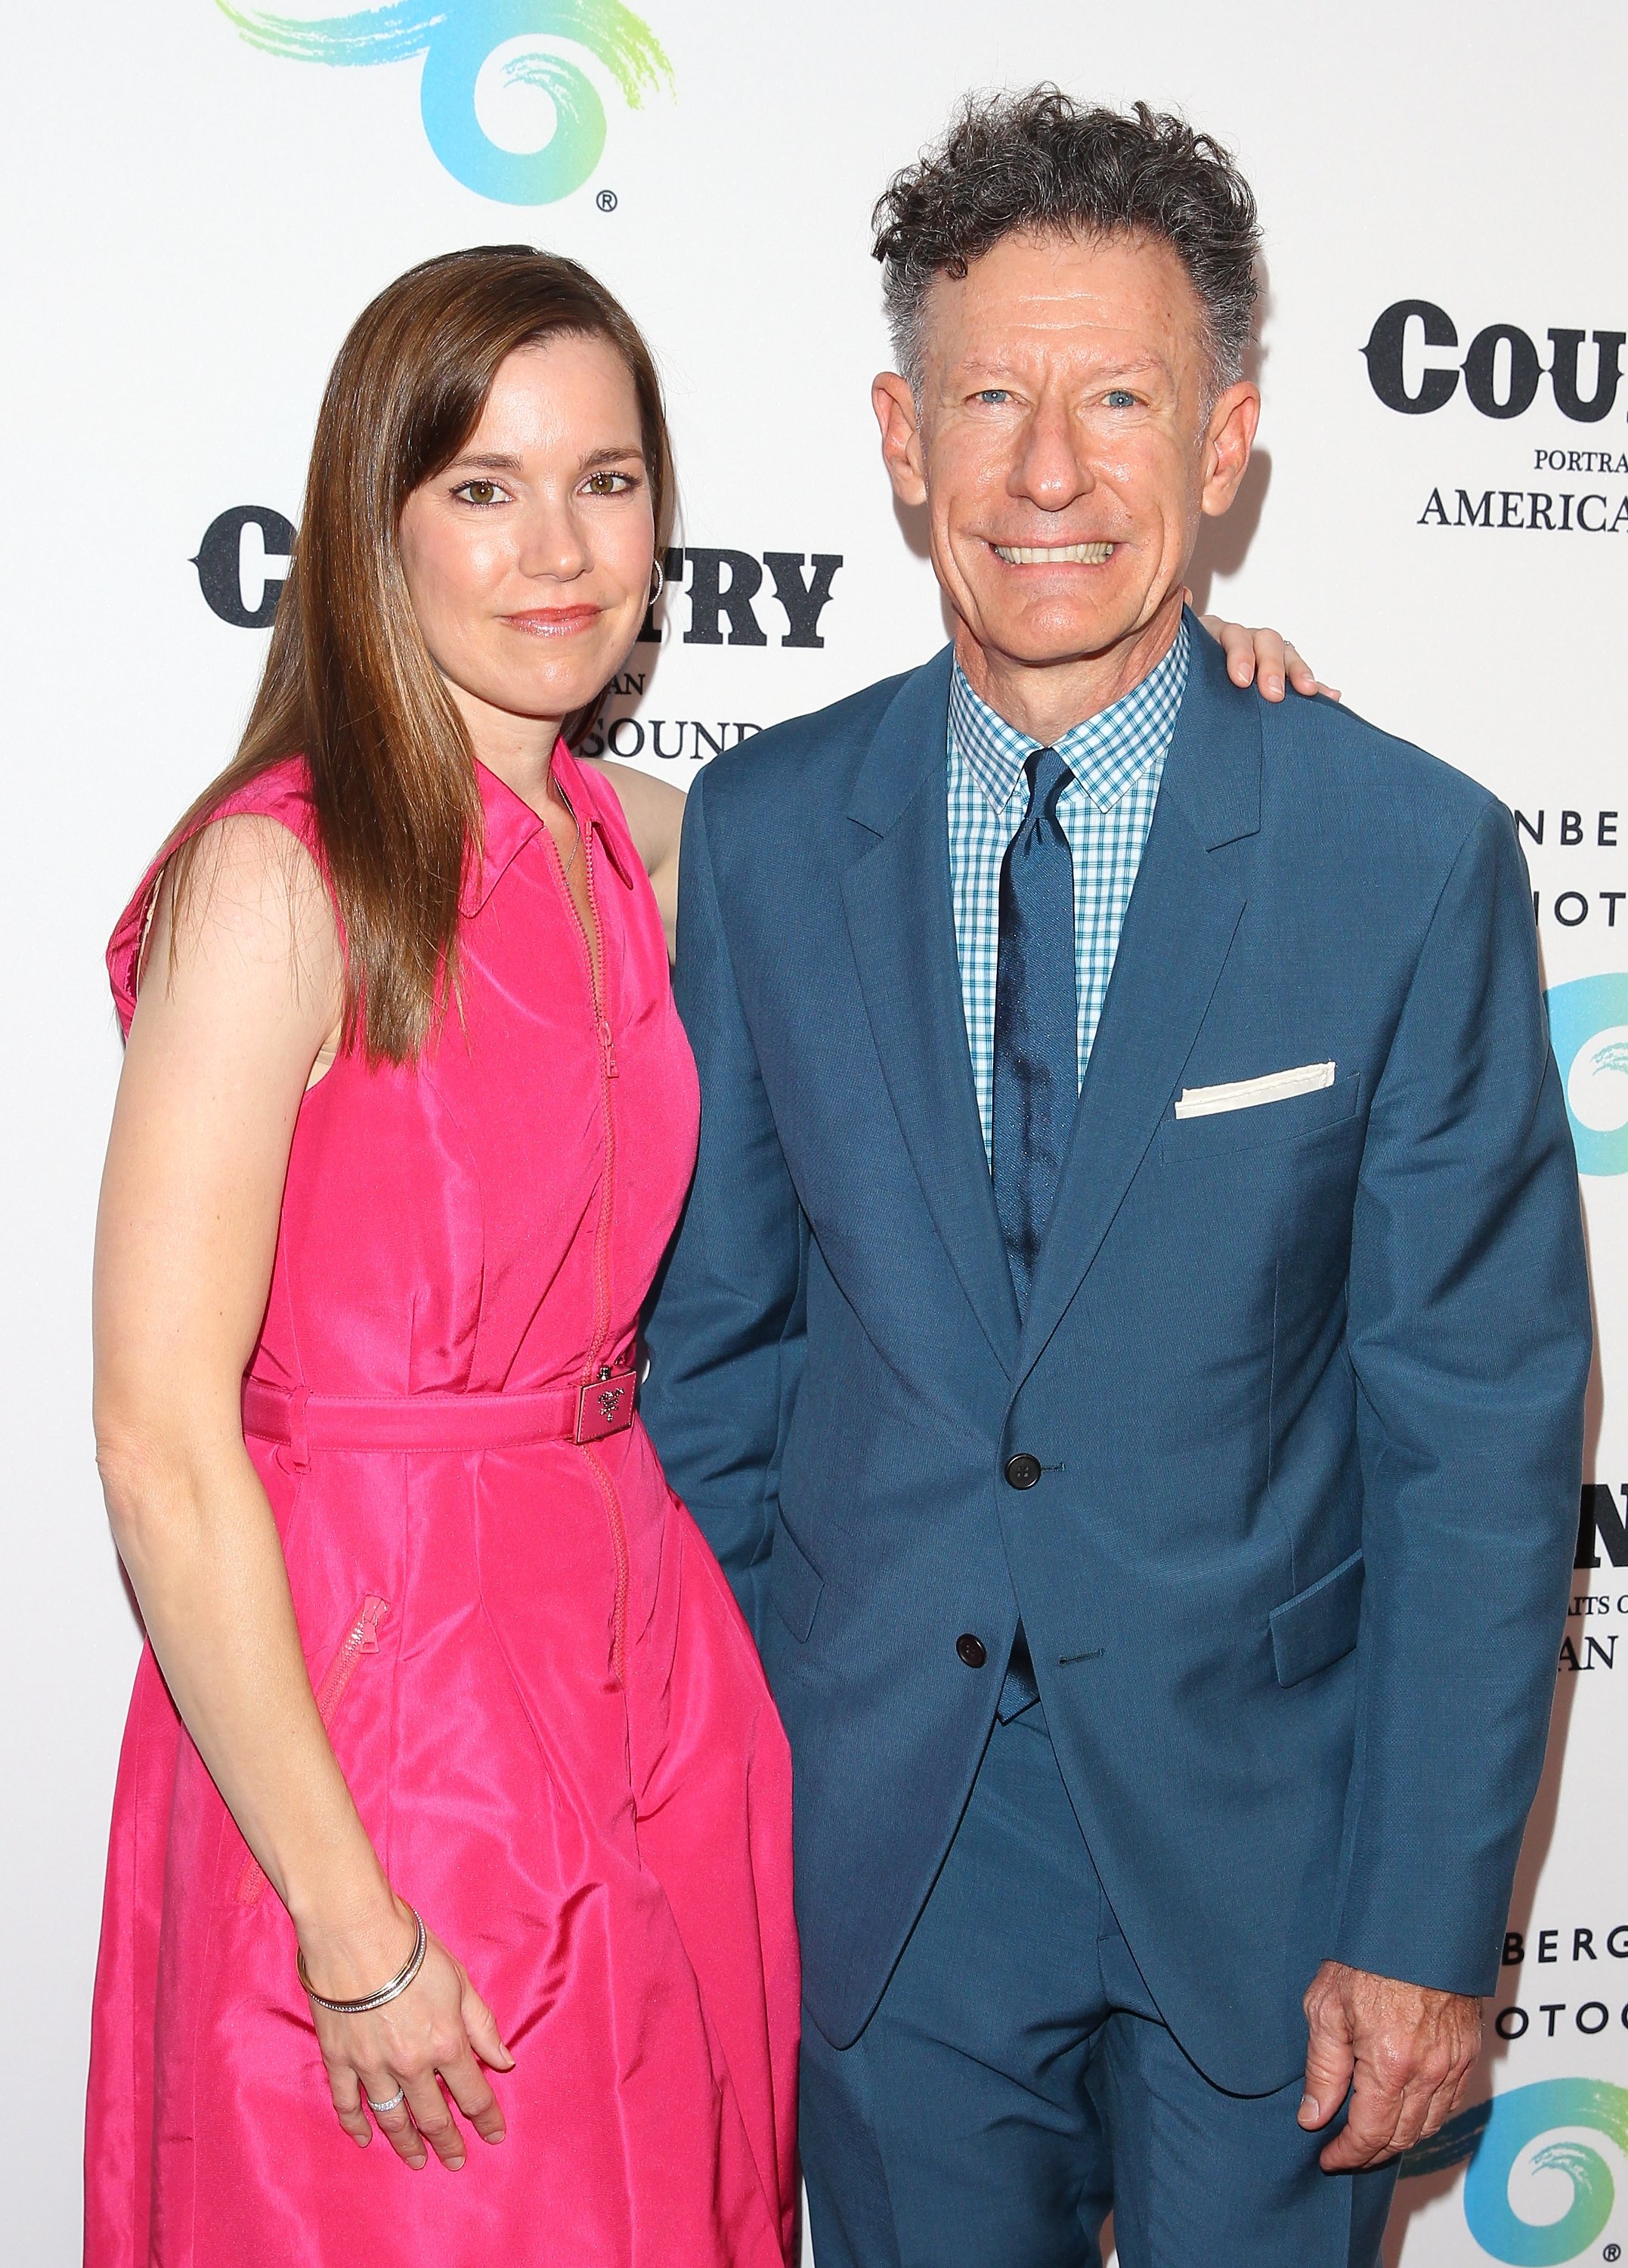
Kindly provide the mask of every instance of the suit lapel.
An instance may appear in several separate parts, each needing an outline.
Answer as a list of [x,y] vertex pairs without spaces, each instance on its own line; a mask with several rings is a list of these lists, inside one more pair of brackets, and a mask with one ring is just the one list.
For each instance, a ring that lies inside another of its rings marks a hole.
[[1259,829],[1261,742],[1256,697],[1230,686],[1218,646],[1192,621],[1189,681],[1166,764],[1153,822],[1131,900],[1023,1331],[1018,1375],[1032,1367],[1084,1279],[1168,1106],[1226,961],[1246,901],[1236,863],[1216,856],[1224,846]]
[[889,1094],[935,1225],[995,1356],[1010,1373],[1018,1345],[1018,1314],[983,1145],[966,1036],[950,881],[946,763],[950,656],[948,651],[906,680],[879,725],[857,781],[847,818],[862,834],[860,853],[844,878],[845,909],[864,1001]]

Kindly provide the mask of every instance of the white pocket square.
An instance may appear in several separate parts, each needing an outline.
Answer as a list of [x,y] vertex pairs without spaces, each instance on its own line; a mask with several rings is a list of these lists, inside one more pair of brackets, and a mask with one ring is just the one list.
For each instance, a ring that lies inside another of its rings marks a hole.
[[1173,1108],[1177,1119],[1205,1116],[1269,1104],[1331,1086],[1335,1080],[1336,1064],[1332,1061],[1309,1064],[1250,1079],[1183,1090]]

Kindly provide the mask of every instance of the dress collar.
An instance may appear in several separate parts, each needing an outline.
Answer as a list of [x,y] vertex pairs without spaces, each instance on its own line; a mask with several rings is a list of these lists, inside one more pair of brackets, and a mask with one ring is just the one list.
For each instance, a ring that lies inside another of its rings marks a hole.
[[[514,858],[545,828],[541,816],[499,777],[475,758],[475,775],[483,812],[483,842],[478,853],[471,855],[460,894],[460,913],[466,918],[480,913]],[[553,775],[576,816],[585,843],[591,839],[596,852],[602,851],[625,885],[629,883],[626,856],[612,829],[606,825],[591,778],[561,739],[556,742],[552,759]]]
[[[1184,617],[1172,644],[1148,676],[1111,706],[1068,730],[1054,744],[1056,749],[1098,811],[1110,810],[1137,777],[1168,750],[1185,688],[1190,656],[1189,632]],[[994,808],[1003,812],[1020,786],[1023,763],[1039,744],[1007,722],[975,692],[957,661],[954,669],[950,701],[950,729],[952,743]]]

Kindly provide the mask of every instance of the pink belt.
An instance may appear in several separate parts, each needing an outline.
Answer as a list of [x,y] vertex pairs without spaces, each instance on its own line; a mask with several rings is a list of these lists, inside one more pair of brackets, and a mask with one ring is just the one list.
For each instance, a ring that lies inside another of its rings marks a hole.
[[592,1381],[570,1388],[536,1392],[444,1392],[370,1398],[329,1395],[280,1388],[250,1377],[244,1381],[242,1405],[244,1433],[289,1447],[296,1467],[304,1467],[312,1449],[447,1452],[519,1447],[554,1440],[587,1444],[627,1430],[634,1416],[636,1368],[629,1363],[605,1368]]

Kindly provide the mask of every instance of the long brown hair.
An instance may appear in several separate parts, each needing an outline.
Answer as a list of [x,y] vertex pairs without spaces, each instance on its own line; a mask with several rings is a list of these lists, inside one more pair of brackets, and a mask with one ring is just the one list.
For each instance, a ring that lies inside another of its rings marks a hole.
[[[671,524],[674,477],[660,380],[645,340],[616,298],[575,261],[520,246],[475,247],[424,261],[390,284],[363,312],[339,351],[319,414],[300,526],[256,698],[235,760],[192,806],[178,836],[277,761],[302,752],[308,763],[320,843],[347,942],[343,1037],[375,1060],[411,1061],[429,1037],[455,975],[459,894],[467,863],[480,857],[481,810],[468,735],[427,650],[410,602],[400,553],[399,520],[409,495],[453,460],[479,421],[500,364],[517,349],[556,335],[602,337],[622,357],[635,389],[659,555]],[[598,698],[566,721],[568,742],[585,735]],[[183,892],[196,839],[178,854],[172,888]]]

